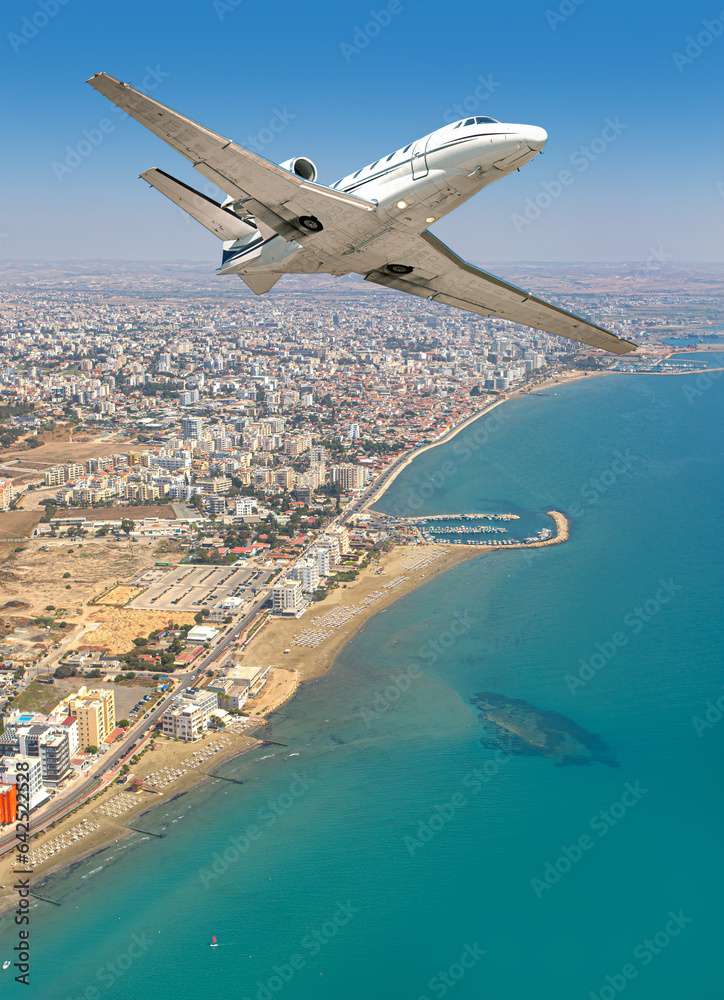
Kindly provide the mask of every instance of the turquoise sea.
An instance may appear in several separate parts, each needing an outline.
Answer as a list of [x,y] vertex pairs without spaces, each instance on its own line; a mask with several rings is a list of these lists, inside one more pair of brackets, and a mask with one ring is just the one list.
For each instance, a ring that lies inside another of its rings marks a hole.
[[[48,882],[42,891],[62,905],[38,904],[33,910],[33,984],[28,991],[2,980],[2,995],[119,1000],[188,998],[273,1000],[404,998],[608,1000],[619,995],[650,1000],[722,1000],[721,935],[724,725],[722,644],[724,581],[724,379],[706,375],[682,378],[630,377],[592,379],[506,403],[443,447],[422,454],[384,496],[383,509],[408,514],[480,510],[566,511],[571,516],[572,541],[554,548],[483,555],[430,582],[371,621],[344,651],[331,675],[304,690],[273,723],[272,737],[285,744],[224,766],[242,785],[212,782],[144,817],[145,827],[166,837],[133,839]],[[514,756],[486,747],[472,697],[494,691],[567,716],[605,741],[618,766],[560,766],[544,756]],[[0,926],[0,959],[10,954],[15,932],[6,919]]]

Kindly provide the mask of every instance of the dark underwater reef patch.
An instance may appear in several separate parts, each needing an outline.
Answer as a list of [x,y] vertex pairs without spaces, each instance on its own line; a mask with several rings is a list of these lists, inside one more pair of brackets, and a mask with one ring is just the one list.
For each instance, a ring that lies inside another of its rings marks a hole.
[[511,698],[493,692],[481,692],[471,700],[477,708],[485,731],[482,741],[484,745],[517,755],[534,755],[550,757],[560,765],[587,765],[598,763],[614,767],[618,765],[606,744],[599,736],[586,730],[571,719],[559,713],[540,709],[523,700]]

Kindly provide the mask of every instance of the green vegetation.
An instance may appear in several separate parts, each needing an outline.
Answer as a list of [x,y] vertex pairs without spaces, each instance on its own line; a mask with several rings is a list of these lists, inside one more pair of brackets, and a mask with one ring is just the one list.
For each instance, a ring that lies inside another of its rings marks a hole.
[[22,711],[34,711],[46,713],[56,705],[60,700],[59,694],[52,685],[43,684],[33,680],[28,687],[19,694],[10,704],[10,709],[18,709]]

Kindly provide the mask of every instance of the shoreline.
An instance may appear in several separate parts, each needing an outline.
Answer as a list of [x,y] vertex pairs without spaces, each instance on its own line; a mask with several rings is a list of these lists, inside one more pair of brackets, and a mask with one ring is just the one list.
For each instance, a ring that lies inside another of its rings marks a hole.
[[[327,674],[346,645],[377,615],[436,576],[474,558],[511,549],[548,547],[570,540],[570,523],[563,512],[548,510],[556,526],[556,534],[550,539],[501,547],[489,545],[396,545],[376,563],[370,564],[353,584],[345,584],[330,593],[319,605],[312,606],[301,620],[267,619],[238,658],[243,662],[262,661],[295,674],[295,684],[286,696],[255,717],[259,726],[265,725],[273,714],[295,697],[300,687]],[[615,372],[587,372],[573,371],[495,398],[434,440],[408,453],[397,468],[363,504],[363,511],[378,501],[398,477],[419,455],[452,441],[460,433],[507,401],[565,384]],[[112,848],[135,831],[118,822],[68,846],[65,858],[38,864],[36,889],[46,884],[48,879]],[[35,850],[82,823],[106,800],[125,793],[112,781],[67,817],[41,834],[34,842]],[[137,819],[214,778],[198,772],[171,783],[174,787],[138,802],[122,816],[125,821]],[[295,633],[313,631],[319,620],[336,615],[348,616],[342,624],[322,625],[322,631],[329,628],[329,634],[315,645],[293,644]],[[0,862],[0,918],[14,906],[14,899],[5,868],[11,868],[11,851]],[[246,736],[247,745],[230,747],[217,758],[215,765],[233,760],[264,744],[264,740]],[[174,757],[189,749],[189,756],[218,737],[210,733],[194,744],[172,744]],[[351,604],[350,598],[363,601],[363,607]],[[381,595],[369,604],[364,604],[373,594]],[[349,615],[350,607],[358,609]]]
[[616,375],[625,373],[602,371],[584,372],[572,369],[558,376],[552,376],[533,386],[519,388],[488,401],[485,406],[466,417],[460,422],[447,430],[435,440],[419,446],[398,459],[400,463],[362,505],[361,510],[367,510],[379,501],[398,477],[416,458],[429,451],[449,443],[465,430],[500,406],[507,402],[555,387],[602,375]]

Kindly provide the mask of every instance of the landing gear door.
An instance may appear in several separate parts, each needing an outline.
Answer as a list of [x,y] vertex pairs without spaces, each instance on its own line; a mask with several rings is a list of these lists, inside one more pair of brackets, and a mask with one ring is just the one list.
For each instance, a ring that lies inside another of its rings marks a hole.
[[414,180],[423,178],[427,175],[429,171],[426,154],[426,149],[428,138],[426,138],[418,141],[414,144],[411,155],[412,176]]

